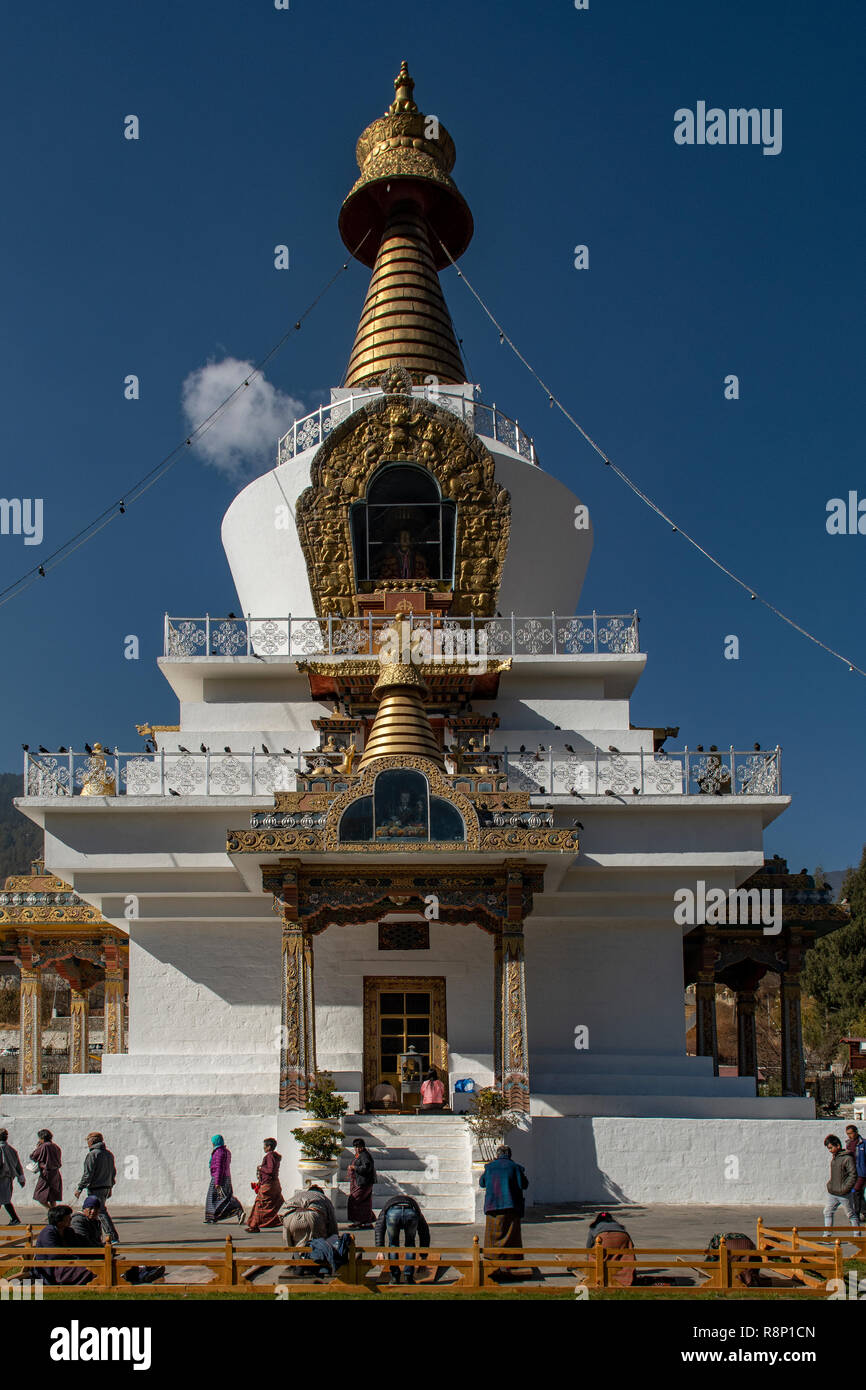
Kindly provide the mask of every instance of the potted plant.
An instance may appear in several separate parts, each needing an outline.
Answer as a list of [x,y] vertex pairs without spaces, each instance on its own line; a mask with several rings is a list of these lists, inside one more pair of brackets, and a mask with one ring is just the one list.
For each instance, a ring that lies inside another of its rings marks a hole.
[[473,1167],[480,1167],[494,1158],[497,1146],[503,1142],[510,1131],[519,1125],[521,1117],[517,1112],[511,1109],[505,1097],[496,1089],[488,1087],[480,1090],[472,1095],[470,1103],[472,1108],[463,1117],[481,1154],[481,1161],[473,1160]]
[[336,1092],[333,1077],[328,1071],[316,1072],[314,1083],[308,1093],[306,1105],[306,1118],[300,1122],[301,1129],[311,1129],[317,1127],[324,1127],[336,1132],[341,1131],[341,1119],[348,1109],[348,1102],[340,1093]]
[[299,1145],[302,1153],[297,1167],[304,1178],[321,1180],[331,1184],[337,1168],[340,1155],[344,1146],[343,1136],[334,1132],[331,1128],[323,1124],[312,1127],[297,1127],[290,1132]]

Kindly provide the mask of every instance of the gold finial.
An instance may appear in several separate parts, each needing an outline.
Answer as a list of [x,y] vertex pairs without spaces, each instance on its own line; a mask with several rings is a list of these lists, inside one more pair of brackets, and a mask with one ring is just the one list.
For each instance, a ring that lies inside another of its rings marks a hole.
[[437,273],[464,252],[474,231],[471,213],[450,175],[456,156],[453,140],[436,115],[423,115],[413,98],[414,83],[405,60],[395,81],[395,99],[386,112],[362,133],[356,148],[360,177],[345,200],[340,215],[340,233],[349,251],[373,271],[344,382],[347,387],[373,384],[387,368],[401,363],[415,384],[434,378],[444,385],[465,382],[466,372]]
[[384,663],[373,692],[379,701],[378,710],[359,765],[359,771],[378,759],[395,755],[410,755],[426,757],[444,770],[444,758],[432,729],[423,703],[424,683],[416,667],[406,662]]
[[398,76],[394,79],[395,97],[389,108],[390,113],[395,114],[400,111],[417,112],[418,108],[412,97],[415,84],[409,73],[407,61],[403,59]]

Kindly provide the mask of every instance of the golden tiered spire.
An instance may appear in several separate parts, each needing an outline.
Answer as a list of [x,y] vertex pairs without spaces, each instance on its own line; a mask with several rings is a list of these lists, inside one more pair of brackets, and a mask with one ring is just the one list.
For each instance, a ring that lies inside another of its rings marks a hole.
[[439,768],[444,769],[444,757],[438,745],[423,704],[424,685],[415,667],[408,663],[393,663],[385,665],[372,693],[379,698],[379,707],[359,765],[360,771],[377,759],[398,754],[421,756],[432,760]]
[[451,263],[440,242],[456,260],[468,246],[473,231],[472,215],[449,174],[455,159],[454,141],[435,116],[424,116],[412,98],[414,85],[405,60],[395,81],[395,99],[384,116],[370,124],[359,139],[356,152],[361,175],[345,201],[340,216],[340,231],[346,245],[362,263],[374,267],[344,384],[351,387],[377,381],[386,368],[403,364],[417,383],[432,375],[444,384],[464,382],[466,373],[436,271]]

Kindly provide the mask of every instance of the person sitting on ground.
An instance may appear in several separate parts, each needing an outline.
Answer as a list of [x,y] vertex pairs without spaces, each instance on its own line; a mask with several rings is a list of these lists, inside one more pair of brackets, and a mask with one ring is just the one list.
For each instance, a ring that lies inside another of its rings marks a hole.
[[85,1247],[101,1247],[104,1242],[104,1233],[100,1222],[101,1202],[98,1197],[88,1196],[82,1204],[82,1210],[72,1215],[67,1233],[67,1244]]
[[587,1249],[593,1249],[600,1239],[602,1249],[621,1252],[608,1258],[622,1267],[612,1273],[611,1282],[623,1287],[633,1286],[635,1276],[634,1263],[634,1243],[628,1231],[607,1210],[597,1214],[589,1227],[586,1243]]
[[325,1226],[324,1234],[326,1238],[338,1235],[338,1224],[335,1209],[332,1202],[327,1196],[321,1186],[309,1180],[305,1186],[306,1195],[314,1204],[323,1215]]
[[421,1104],[420,1109],[425,1112],[433,1112],[442,1111],[445,1097],[445,1088],[435,1068],[431,1066],[425,1076],[421,1086]]
[[318,1192],[297,1191],[288,1199],[282,1215],[284,1245],[294,1247],[308,1245],[313,1238],[325,1238],[328,1233],[326,1229],[328,1223],[325,1209],[317,1202]]
[[57,1205],[47,1212],[48,1224],[40,1230],[34,1243],[37,1249],[46,1252],[35,1257],[41,1262],[36,1273],[46,1284],[71,1285],[87,1284],[95,1278],[95,1271],[72,1265],[60,1265],[46,1262],[56,1259],[56,1250],[69,1247],[73,1242],[68,1237],[73,1208],[65,1205]]
[[[418,1237],[422,1248],[429,1248],[430,1242],[429,1227],[417,1202],[407,1195],[398,1193],[385,1203],[375,1225],[375,1243],[377,1247],[385,1247],[387,1238],[387,1248],[394,1249],[399,1248],[401,1231],[405,1246],[414,1248]],[[400,1265],[392,1262],[390,1269],[392,1283],[400,1283]],[[406,1265],[406,1284],[414,1284],[414,1275],[411,1265]],[[384,1253],[380,1250],[376,1260],[385,1261]],[[414,1260],[414,1254],[407,1254],[406,1262]]]

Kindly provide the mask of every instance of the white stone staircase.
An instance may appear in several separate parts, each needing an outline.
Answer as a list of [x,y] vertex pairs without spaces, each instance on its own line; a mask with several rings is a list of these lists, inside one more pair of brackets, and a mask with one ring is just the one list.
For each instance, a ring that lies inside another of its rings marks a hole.
[[435,1113],[431,1115],[346,1116],[343,1125],[346,1147],[340,1159],[335,1200],[339,1219],[345,1221],[349,1186],[347,1170],[354,1154],[352,1143],[357,1136],[364,1139],[375,1163],[377,1178],[373,1194],[373,1208],[377,1214],[387,1198],[399,1192],[415,1197],[429,1225],[472,1223],[475,1219],[475,1201],[472,1175],[470,1133],[461,1117]]

